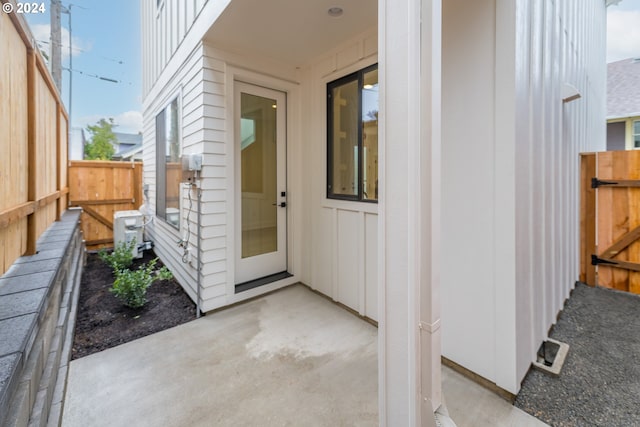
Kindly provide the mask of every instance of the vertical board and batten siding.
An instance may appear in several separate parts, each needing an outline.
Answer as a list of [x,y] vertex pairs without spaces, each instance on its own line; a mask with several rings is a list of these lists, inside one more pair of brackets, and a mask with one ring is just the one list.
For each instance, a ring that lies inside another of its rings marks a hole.
[[302,276],[303,281],[313,288],[365,316],[377,320],[378,289],[377,278],[377,204],[326,199],[326,149],[327,145],[326,100],[326,84],[332,81],[377,62],[377,35],[374,29],[367,33],[348,41],[317,60],[313,61],[311,66],[303,70],[303,93],[307,94],[301,108],[308,113],[303,116],[303,170],[308,171],[304,184],[305,190],[304,217],[308,221],[304,227],[303,252],[310,255]]
[[[495,96],[495,0],[470,1],[462,0],[443,1],[442,106],[442,266],[441,270],[442,318],[442,351],[444,356],[486,378],[495,378],[495,328],[491,320],[496,310],[494,287],[493,251],[495,228],[494,222],[495,208],[493,201],[495,113],[493,107]],[[467,72],[471,63],[474,73]]]
[[4,273],[19,256],[36,253],[36,239],[58,218],[67,207],[67,116],[53,81],[48,72],[43,59],[32,44],[33,38],[22,15],[2,13],[0,18],[0,95],[3,101],[0,105],[0,141],[3,155],[0,159],[0,256],[0,274]]
[[[579,199],[580,183],[579,152],[603,150],[606,144],[605,127],[605,44],[606,14],[604,2],[598,0],[580,1],[522,1],[518,3],[517,14],[520,27],[517,33],[517,98],[515,107],[517,112],[516,155],[516,264],[517,352],[517,386],[526,373],[538,347],[548,333],[579,275]],[[563,84],[573,85],[582,96],[579,100],[562,103]]]
[[[173,56],[189,55],[192,50],[202,39],[205,33],[218,15],[228,4],[230,0],[223,1],[191,0],[187,1],[177,0],[141,0],[142,50],[143,97],[147,97],[153,88],[161,90],[157,83],[166,67],[171,63],[172,69],[165,73],[166,80],[162,82],[164,86],[182,66],[182,61]],[[203,13],[206,4],[207,10]]]
[[[443,4],[443,227],[442,310],[443,330],[443,355],[483,376],[509,392],[517,393],[538,347],[547,334],[578,276],[578,234],[579,152],[602,149],[605,143],[604,110],[604,56],[605,6],[600,0],[584,2],[574,1],[485,0],[473,3],[452,0]],[[574,85],[581,94],[581,99],[568,103],[561,102],[564,83]],[[465,16],[483,16],[483,20],[468,20]],[[469,339],[479,351],[469,352]],[[471,63],[475,73],[466,72]]]

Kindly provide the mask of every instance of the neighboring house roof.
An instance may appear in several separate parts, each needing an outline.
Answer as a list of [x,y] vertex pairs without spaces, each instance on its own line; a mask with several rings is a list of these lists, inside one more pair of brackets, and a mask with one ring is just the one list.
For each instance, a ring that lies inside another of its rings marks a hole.
[[608,64],[607,81],[607,119],[612,119],[625,117],[640,116],[640,58],[620,60],[619,61]]
[[135,134],[119,132],[114,132],[114,134],[120,144],[134,145],[138,144],[142,142],[142,135],[139,133]]
[[127,146],[130,147],[126,150],[118,150],[120,151],[111,158],[114,160],[121,160],[125,161],[129,160],[134,161],[142,161],[142,149],[143,151],[142,143],[131,146]]
[[114,147],[116,150],[114,157],[124,157],[124,154],[129,152],[135,148],[133,147],[140,146],[141,150],[142,140],[142,134],[134,134],[118,132],[113,132],[118,142]]

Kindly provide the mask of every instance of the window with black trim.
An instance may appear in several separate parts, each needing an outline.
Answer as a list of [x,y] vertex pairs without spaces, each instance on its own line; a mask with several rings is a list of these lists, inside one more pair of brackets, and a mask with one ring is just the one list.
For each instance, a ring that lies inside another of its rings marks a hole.
[[377,202],[378,196],[378,75],[377,64],[329,83],[327,87],[327,133],[328,137],[327,152],[327,197],[334,199]]
[[640,148],[640,120],[637,120],[633,122],[633,129],[632,127],[633,132],[633,136],[634,148]]
[[175,228],[179,230],[180,206],[180,183],[182,179],[182,169],[180,159],[180,140],[178,104],[178,99],[176,98],[156,116],[156,215]]

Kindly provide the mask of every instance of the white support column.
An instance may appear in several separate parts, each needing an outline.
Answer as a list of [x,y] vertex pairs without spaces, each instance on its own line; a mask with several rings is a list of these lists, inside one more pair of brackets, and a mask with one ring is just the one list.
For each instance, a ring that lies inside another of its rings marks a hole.
[[440,190],[440,90],[441,0],[379,0],[380,150],[379,181],[380,187],[379,222],[379,354],[380,426],[435,426],[433,412],[441,404],[439,270]]
[[[418,261],[420,268],[420,309],[421,363],[421,393],[423,417],[427,410],[435,411],[441,404],[442,399],[441,382],[441,332],[440,327],[441,311],[440,290],[441,182],[441,72],[442,18],[441,0],[422,2],[422,23],[420,56],[421,60],[421,85],[420,96],[421,106],[420,125],[420,160],[419,169],[421,188],[421,206],[419,217],[421,227],[420,256]],[[430,407],[426,406],[427,399],[432,403]]]

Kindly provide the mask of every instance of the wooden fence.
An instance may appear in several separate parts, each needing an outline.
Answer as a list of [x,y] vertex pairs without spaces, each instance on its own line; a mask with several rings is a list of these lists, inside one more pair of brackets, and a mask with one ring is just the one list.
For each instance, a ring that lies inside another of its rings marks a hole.
[[116,211],[138,209],[143,202],[142,191],[142,162],[84,161],[70,161],[68,170],[69,178],[69,205],[83,208],[81,219],[84,238],[88,249],[94,249],[113,246],[113,216]]
[[0,167],[0,274],[4,273],[18,257],[36,253],[36,239],[60,216],[67,206],[67,134],[68,118],[57,90],[41,56],[32,42],[33,38],[22,15],[14,13],[0,13],[0,142],[1,146]]
[[581,217],[581,269],[580,280],[592,286],[596,285],[640,294],[640,227],[640,151],[614,151],[610,152],[590,153],[581,155],[582,184]]

